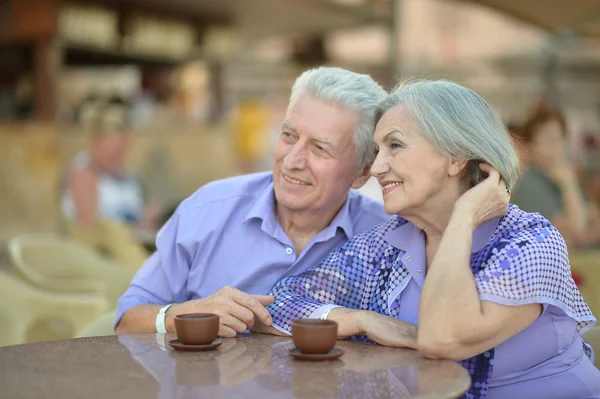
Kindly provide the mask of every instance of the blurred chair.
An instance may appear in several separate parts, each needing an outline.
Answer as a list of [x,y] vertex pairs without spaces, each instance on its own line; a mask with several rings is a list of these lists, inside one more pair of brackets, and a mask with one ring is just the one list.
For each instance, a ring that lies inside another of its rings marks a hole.
[[116,315],[116,310],[112,311],[104,314],[97,319],[93,321],[88,325],[81,331],[79,333],[76,337],[86,337],[103,336],[114,335],[115,333],[113,328],[114,326]]
[[0,271],[0,327],[0,346],[11,345],[57,339],[67,339],[72,337],[92,321],[109,309],[106,299],[99,295],[87,294],[68,294],[47,292],[27,284],[21,280],[6,273]]
[[69,238],[86,245],[102,253],[104,253],[114,261],[120,264],[137,271],[149,256],[148,252],[141,243],[136,240],[134,235],[126,225],[117,222],[105,220],[100,220],[97,227],[89,228],[82,226],[76,222],[68,221],[65,222],[66,231]]
[[600,317],[600,250],[569,250],[569,259],[573,275],[578,283],[578,287],[583,297],[595,316]]
[[44,235],[40,234],[20,236],[12,239],[8,243],[10,261],[18,274],[27,281],[39,287],[56,292],[82,292],[101,293],[107,299],[110,306],[116,308],[116,302],[127,288],[135,272],[129,268],[124,267],[100,256],[90,248],[71,240],[54,235]]
[[583,337],[592,347],[594,351],[595,355],[595,365],[596,367],[600,366],[600,326],[593,327],[584,334]]

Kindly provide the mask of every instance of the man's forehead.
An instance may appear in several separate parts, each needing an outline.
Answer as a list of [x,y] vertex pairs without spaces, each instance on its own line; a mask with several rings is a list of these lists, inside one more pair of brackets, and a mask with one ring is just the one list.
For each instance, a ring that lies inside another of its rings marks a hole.
[[304,102],[301,97],[288,111],[282,126],[299,134],[305,134],[337,142],[345,141],[352,137],[360,118],[358,114],[350,111],[344,110],[336,106],[330,105],[317,100],[310,99]]

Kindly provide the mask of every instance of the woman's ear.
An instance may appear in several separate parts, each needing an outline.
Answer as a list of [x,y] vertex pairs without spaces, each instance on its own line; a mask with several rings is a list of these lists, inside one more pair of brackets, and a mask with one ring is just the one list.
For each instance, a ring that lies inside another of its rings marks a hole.
[[448,175],[452,177],[454,177],[460,175],[467,165],[468,161],[467,160],[463,160],[457,161],[452,160],[449,162],[448,169]]

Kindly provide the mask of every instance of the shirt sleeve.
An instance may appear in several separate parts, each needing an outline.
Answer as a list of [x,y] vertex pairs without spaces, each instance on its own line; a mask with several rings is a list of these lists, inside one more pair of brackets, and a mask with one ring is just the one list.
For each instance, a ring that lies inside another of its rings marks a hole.
[[273,318],[273,326],[280,331],[289,333],[291,329],[291,322],[296,319],[307,318],[318,318],[324,316],[336,306],[359,309],[368,307],[368,299],[365,295],[364,286],[376,277],[373,272],[374,266],[378,263],[377,254],[381,251],[377,250],[378,242],[371,240],[371,235],[367,232],[354,237],[343,246],[327,255],[318,265],[298,275],[286,278],[278,282],[270,293],[275,296],[275,301],[267,307]]
[[488,250],[474,255],[471,265],[480,266],[474,269],[476,283],[480,299],[510,306],[515,306],[536,303],[558,306],[567,314],[583,324],[595,320],[579,292],[572,277],[565,243],[559,232],[545,219],[535,214],[526,214],[505,227]]
[[192,262],[192,258],[184,246],[180,245],[181,227],[181,213],[179,209],[169,220],[158,233],[156,241],[157,251],[148,258],[134,277],[129,287],[118,301],[115,324],[115,329],[122,317],[132,307],[142,304],[163,304],[185,302],[187,298],[186,282]]

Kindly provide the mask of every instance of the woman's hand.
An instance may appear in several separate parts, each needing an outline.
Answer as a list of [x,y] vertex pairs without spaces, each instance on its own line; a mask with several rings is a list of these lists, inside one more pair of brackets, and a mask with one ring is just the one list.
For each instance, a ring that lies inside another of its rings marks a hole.
[[378,313],[370,311],[361,311],[358,322],[360,334],[369,338],[380,345],[386,346],[411,348],[415,349],[417,345],[417,326],[412,324],[401,321],[389,316],[382,315]]
[[507,213],[510,196],[505,184],[498,171],[488,164],[483,163],[479,165],[482,170],[490,175],[487,178],[463,194],[456,202],[454,208],[454,213],[459,213],[461,218],[467,218],[474,228],[486,221],[503,215]]

